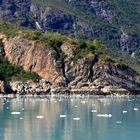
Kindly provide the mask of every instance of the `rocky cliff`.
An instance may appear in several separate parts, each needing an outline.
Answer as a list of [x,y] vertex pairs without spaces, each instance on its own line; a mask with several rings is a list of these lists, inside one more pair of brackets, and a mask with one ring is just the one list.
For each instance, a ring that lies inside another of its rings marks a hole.
[[58,85],[63,83],[64,81],[64,79],[61,68],[61,63],[58,59],[57,53],[51,48],[50,47],[44,48],[46,47],[42,44],[35,41],[31,41],[23,38],[19,36],[12,38],[6,38],[6,36],[2,34],[0,34],[0,41],[1,39],[4,47],[4,53],[6,58],[8,58],[9,62],[13,64],[21,66],[27,71],[33,71],[37,73],[43,78],[44,78],[48,79],[51,83],[58,84]]
[[[105,0],[67,0],[62,0],[58,1],[54,0],[54,2],[48,1],[43,1],[25,0],[0,0],[0,18],[4,19],[12,23],[26,27],[31,27],[29,28],[37,29],[43,31],[47,30],[55,32],[58,32],[72,36],[77,37],[88,39],[98,38],[110,44],[113,42],[113,45],[119,47],[124,51],[128,51],[130,55],[131,54],[136,51],[140,44],[140,37],[138,33],[139,27],[138,28],[139,22],[139,12],[136,10],[140,8],[136,1],[134,2],[130,0],[126,3],[122,1],[116,2],[112,2],[109,0],[105,1]],[[137,28],[129,32],[128,37],[129,38],[125,38],[124,34],[120,32],[122,27],[127,30],[131,28]],[[129,17],[126,13],[130,12]],[[128,6],[129,12],[126,8]],[[45,6],[49,4],[51,6]],[[132,18],[130,17],[132,12]],[[42,2],[43,4],[38,4]]]
[[[117,92],[124,93],[128,93],[135,90],[139,93],[140,85],[140,78],[138,74],[133,70],[126,65],[115,62],[108,59],[104,60],[99,57],[97,53],[89,52],[75,60],[74,52],[77,46],[78,45],[69,41],[64,41],[60,46],[60,48],[65,57],[61,60],[56,50],[51,46],[46,47],[44,43],[41,41],[30,40],[22,37],[23,36],[19,36],[11,37],[7,38],[4,34],[0,33],[0,39],[3,43],[3,47],[5,57],[7,57],[10,63],[21,66],[27,71],[33,71],[37,73],[44,79],[49,82],[52,88],[52,91],[59,92],[63,90],[78,91],[85,93],[85,91],[90,92],[92,95],[95,91],[99,93],[112,93]],[[83,48],[87,45],[83,43],[82,48]]]

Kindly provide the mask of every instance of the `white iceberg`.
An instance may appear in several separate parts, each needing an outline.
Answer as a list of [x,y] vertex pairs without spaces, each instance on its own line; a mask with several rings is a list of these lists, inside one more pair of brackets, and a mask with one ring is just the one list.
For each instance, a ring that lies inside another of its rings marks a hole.
[[40,119],[44,118],[44,116],[36,116],[36,118]]
[[116,121],[117,124],[121,124],[123,122],[121,121]]
[[138,108],[134,108],[134,111],[138,111]]
[[87,102],[85,101],[81,101],[82,104],[85,104]]
[[18,119],[22,120],[25,119],[21,117]]
[[111,118],[113,116],[110,114],[99,114],[96,116],[101,117]]
[[96,110],[91,110],[92,113],[96,113],[98,111]]
[[127,111],[125,110],[123,110],[123,114],[127,113]]
[[80,118],[73,118],[73,120],[80,120]]
[[20,112],[11,112],[11,115],[20,115],[22,113]]
[[66,118],[68,116],[64,115],[60,115],[60,118]]

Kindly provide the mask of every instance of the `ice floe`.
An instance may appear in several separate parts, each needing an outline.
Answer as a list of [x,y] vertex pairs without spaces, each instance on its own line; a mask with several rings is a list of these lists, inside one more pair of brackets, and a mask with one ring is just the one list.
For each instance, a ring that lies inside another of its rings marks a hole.
[[123,122],[121,121],[116,121],[117,124],[121,124]]
[[134,111],[138,111],[138,108],[134,108]]
[[80,120],[80,118],[73,118],[73,120]]
[[11,112],[11,115],[20,115],[22,113],[20,112]]
[[36,118],[40,119],[44,118],[44,116],[36,116]]
[[98,111],[96,110],[91,110],[92,113],[96,113]]
[[99,114],[96,116],[101,117],[111,118],[113,116],[110,114]]
[[21,117],[18,119],[22,120],[25,119]]
[[82,104],[85,104],[87,102],[85,101],[81,101]]
[[64,115],[60,115],[60,118],[66,118],[68,116]]
[[123,110],[123,114],[126,114],[128,112],[125,110]]

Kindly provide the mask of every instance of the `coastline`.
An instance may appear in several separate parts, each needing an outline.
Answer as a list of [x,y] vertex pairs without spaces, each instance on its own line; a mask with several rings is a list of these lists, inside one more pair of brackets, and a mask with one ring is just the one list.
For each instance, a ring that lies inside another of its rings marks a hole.
[[97,90],[93,89],[88,90],[78,89],[73,89],[69,90],[66,88],[62,88],[64,89],[59,90],[61,89],[54,89],[46,92],[34,93],[36,92],[32,93],[22,92],[23,93],[18,92],[4,93],[1,92],[0,95],[0,97],[20,97],[18,96],[23,97],[43,97],[47,96],[54,97],[72,97],[70,96],[82,97],[95,96],[93,97],[100,96],[111,96],[122,97],[127,96],[140,95],[140,89],[124,89],[120,88],[119,90],[119,88],[114,90],[115,89],[113,89],[109,91],[109,90],[105,92],[104,92],[100,89],[95,89]]
[[117,96],[124,95],[140,95],[140,87],[130,87],[114,86],[108,85],[110,86],[90,86],[80,87],[78,88],[70,86],[71,87],[54,86],[48,81],[43,79],[38,82],[29,81],[25,82],[19,81],[9,82],[5,81],[1,81],[0,86],[0,95],[9,95],[18,96],[27,95],[31,96],[44,95],[49,95],[53,96],[56,95],[60,96],[62,95],[67,96],[76,95],[85,96],[94,95],[92,96],[101,95],[105,96],[109,95],[113,95]]

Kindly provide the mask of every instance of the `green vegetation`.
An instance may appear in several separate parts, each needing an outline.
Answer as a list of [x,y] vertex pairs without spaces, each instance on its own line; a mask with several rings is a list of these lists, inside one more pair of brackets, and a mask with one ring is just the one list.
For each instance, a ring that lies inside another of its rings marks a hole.
[[[90,0],[77,0],[68,4],[68,0],[32,0],[32,2],[37,3],[43,6],[43,7],[50,6],[56,7],[56,8],[61,10],[73,16],[76,22],[78,19],[78,21],[86,23],[91,26],[93,26],[98,35],[98,39],[101,40],[104,45],[101,50],[106,53],[99,53],[100,55],[100,59],[108,59],[112,58],[120,62],[124,63],[124,62],[140,73],[140,58],[138,53],[136,50],[136,57],[131,57],[127,52],[123,52],[119,49],[118,44],[118,40],[120,37],[121,32],[121,28],[122,28],[124,32],[130,35],[134,35],[136,34],[140,36],[140,8],[140,4],[138,0],[125,0],[127,1],[121,0],[106,0],[105,2],[109,8],[108,8],[111,12],[113,17],[112,19],[112,23],[107,22],[107,21],[100,16],[96,15],[89,7],[88,2]],[[82,56],[87,54],[89,50],[91,51],[88,46],[87,47],[83,49],[80,47],[76,49],[74,53],[75,55],[75,59],[81,58]],[[75,29],[75,30],[79,31],[79,29],[77,25]],[[95,44],[92,46],[96,46]]]
[[[95,29],[99,29],[104,32],[103,37],[108,31],[108,33],[111,32],[114,34],[115,33],[117,28],[119,28],[123,27],[127,33],[138,33],[140,36],[140,30],[139,26],[140,22],[140,5],[138,1],[130,0],[125,1],[121,0],[106,0],[105,3],[110,7],[107,9],[110,9],[112,13],[113,17],[113,21],[111,25],[110,23],[104,21],[103,18],[100,17],[93,12],[90,8],[87,1],[90,1],[88,0],[77,0],[68,4],[68,0],[32,0],[32,2],[40,4],[45,7],[46,6],[52,6],[57,8],[67,13],[68,13],[81,20],[91,24],[97,28]],[[98,1],[100,0],[96,0]]]
[[0,79],[5,80],[11,81],[12,80],[19,80],[23,81],[32,80],[36,82],[39,80],[40,80],[40,78],[36,73],[32,72],[28,72],[24,71],[22,67],[19,67],[15,65],[10,64],[7,59],[3,59],[0,63]]
[[[62,52],[61,47],[62,44],[67,42],[68,43],[74,45],[75,49],[74,50],[74,59],[75,61],[78,59],[82,58],[87,55],[87,54],[91,52],[91,53],[95,53],[99,55],[99,58],[106,59],[110,59],[103,51],[102,47],[101,42],[95,39],[92,43],[92,41],[87,41],[87,42],[81,39],[73,39],[65,37],[64,36],[59,34],[60,33],[51,33],[47,31],[44,33],[42,33],[36,30],[33,30],[25,28],[20,28],[14,25],[7,23],[3,21],[0,21],[0,30],[8,37],[13,37],[17,35],[19,35],[27,39],[32,40],[38,41],[43,43],[47,47],[52,47],[56,52],[58,56],[61,61],[64,61],[65,57],[64,53]],[[6,30],[7,29],[9,30]]]
[[[51,33],[46,31],[45,33],[42,33],[36,30],[33,30],[25,28],[20,28],[8,23],[3,22],[5,21],[0,21],[0,30],[8,37],[15,37],[13,36],[19,35],[24,38],[27,39],[36,41],[42,43],[47,49],[47,47],[51,47],[56,51],[57,55],[62,62],[64,62],[65,56],[61,49],[61,45],[64,43],[67,43],[72,45],[73,47],[73,52],[74,58],[73,58],[75,62],[79,59],[87,56],[92,53],[97,55],[99,59],[105,60],[113,62],[117,62],[129,65],[130,66],[138,72],[140,73],[140,69],[138,64],[136,60],[126,53],[121,51],[112,45],[112,47],[107,47],[100,41],[96,39],[87,41],[80,39],[74,39],[61,35],[58,33]],[[19,71],[22,72],[17,74],[18,75],[13,75],[17,73],[15,72],[14,74],[5,76],[3,77],[6,79],[12,80],[17,78],[21,79],[20,78],[24,80],[31,79],[35,80],[35,79],[39,79],[37,75],[35,76],[34,73],[29,73],[25,72],[25,73],[21,70]],[[3,72],[7,72],[2,68],[4,64],[4,62],[7,66],[8,62],[6,64],[5,60],[2,64],[1,62],[1,68]],[[11,66],[10,68],[11,69],[16,69],[15,66]],[[36,77],[34,79],[33,78],[33,77]],[[15,68],[11,68],[11,67],[13,67]],[[1,43],[0,45],[1,47]]]
[[15,25],[13,25],[2,20],[0,20],[0,31],[6,35],[8,37],[12,37],[16,36],[16,35],[19,30],[19,26]]

